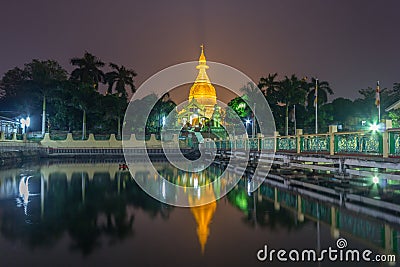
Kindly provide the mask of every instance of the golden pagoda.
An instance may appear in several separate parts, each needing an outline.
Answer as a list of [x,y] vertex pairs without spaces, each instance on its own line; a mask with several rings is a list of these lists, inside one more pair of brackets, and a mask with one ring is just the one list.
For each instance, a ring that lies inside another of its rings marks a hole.
[[211,83],[207,75],[206,70],[210,67],[206,65],[206,59],[204,53],[204,47],[202,44],[201,49],[201,54],[199,58],[199,65],[196,67],[199,71],[198,75],[195,81],[190,90],[189,97],[189,103],[193,99],[206,108],[206,117],[211,118],[214,110],[214,106],[217,104],[217,100],[216,91],[214,87]]
[[193,85],[191,86],[188,99],[189,104],[178,113],[178,124],[183,125],[189,124],[192,126],[197,126],[204,125],[204,121],[217,118],[219,123],[220,119],[220,109],[217,105],[217,100],[216,91],[214,87],[211,83],[206,71],[209,67],[206,63],[206,58],[204,54],[204,47],[205,46],[201,45],[201,53],[199,59],[199,63],[196,68],[199,70],[197,77]]

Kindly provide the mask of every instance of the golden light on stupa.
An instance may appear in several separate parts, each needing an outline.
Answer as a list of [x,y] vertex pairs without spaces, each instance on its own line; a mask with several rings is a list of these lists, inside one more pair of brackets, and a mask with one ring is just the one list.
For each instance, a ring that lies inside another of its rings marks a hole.
[[216,90],[212,84],[208,76],[206,71],[209,67],[207,64],[206,58],[204,52],[204,45],[201,45],[201,52],[196,69],[198,69],[198,74],[195,81],[191,87],[189,93],[188,100],[188,104],[179,112],[178,119],[178,123],[182,125],[189,123],[193,126],[198,126],[204,123],[207,119],[210,120],[212,119],[220,124],[221,119],[220,113],[220,109],[217,105],[217,99]]
[[199,63],[197,67],[196,67],[199,71],[198,75],[195,81],[190,90],[189,95],[189,101],[195,99],[199,104],[203,105],[206,109],[205,116],[211,118],[214,110],[214,106],[217,104],[217,100],[216,91],[214,87],[211,83],[206,71],[209,67],[206,64],[206,58],[204,54],[204,47],[205,46],[201,45],[201,54],[199,58]]

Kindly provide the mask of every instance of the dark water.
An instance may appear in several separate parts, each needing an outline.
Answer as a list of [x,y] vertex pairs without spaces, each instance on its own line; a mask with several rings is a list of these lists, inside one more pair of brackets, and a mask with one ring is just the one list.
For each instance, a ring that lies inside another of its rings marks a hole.
[[[360,208],[351,210],[330,203],[328,196],[324,201],[311,195],[295,193],[271,184],[264,184],[257,193],[249,194],[246,190],[246,179],[242,180],[237,187],[226,196],[208,205],[195,208],[178,208],[161,203],[148,196],[140,189],[128,171],[119,171],[116,163],[59,163],[5,170],[0,170],[0,266],[276,266],[294,266],[291,262],[281,263],[275,258],[273,262],[257,260],[257,252],[266,245],[271,249],[326,249],[330,246],[336,249],[336,239],[345,237],[349,248],[370,249],[375,254],[399,254],[398,224],[369,215]],[[318,263],[312,262],[296,263],[296,266],[354,266],[366,263],[348,262],[331,262],[326,260]],[[158,162],[158,167],[165,170],[169,166]],[[137,174],[143,172],[138,163]],[[221,172],[216,166],[214,171],[216,175]],[[388,264],[374,264],[380,267]]]

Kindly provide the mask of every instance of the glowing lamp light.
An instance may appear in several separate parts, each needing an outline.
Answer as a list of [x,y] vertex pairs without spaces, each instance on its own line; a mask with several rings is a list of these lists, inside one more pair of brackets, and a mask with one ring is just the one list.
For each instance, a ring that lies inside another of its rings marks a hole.
[[379,178],[376,176],[374,176],[372,180],[374,184],[378,184],[379,182]]
[[369,128],[371,131],[378,131],[379,129],[379,125],[377,124],[371,124]]
[[251,120],[250,119],[246,119],[245,123],[246,121],[246,124],[250,124],[251,122]]
[[20,119],[20,120],[22,127],[26,127],[24,126],[29,127],[30,127],[30,117],[28,116],[25,120],[24,118]]

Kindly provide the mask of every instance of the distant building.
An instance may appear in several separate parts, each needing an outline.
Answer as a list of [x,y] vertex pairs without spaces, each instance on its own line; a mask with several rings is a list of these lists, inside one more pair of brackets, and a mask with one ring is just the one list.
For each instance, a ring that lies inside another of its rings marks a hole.
[[3,134],[17,133],[18,129],[20,129],[20,122],[15,119],[8,118],[6,117],[0,116],[0,132],[5,133]]
[[400,100],[397,101],[385,109],[386,112],[392,111],[400,108]]

